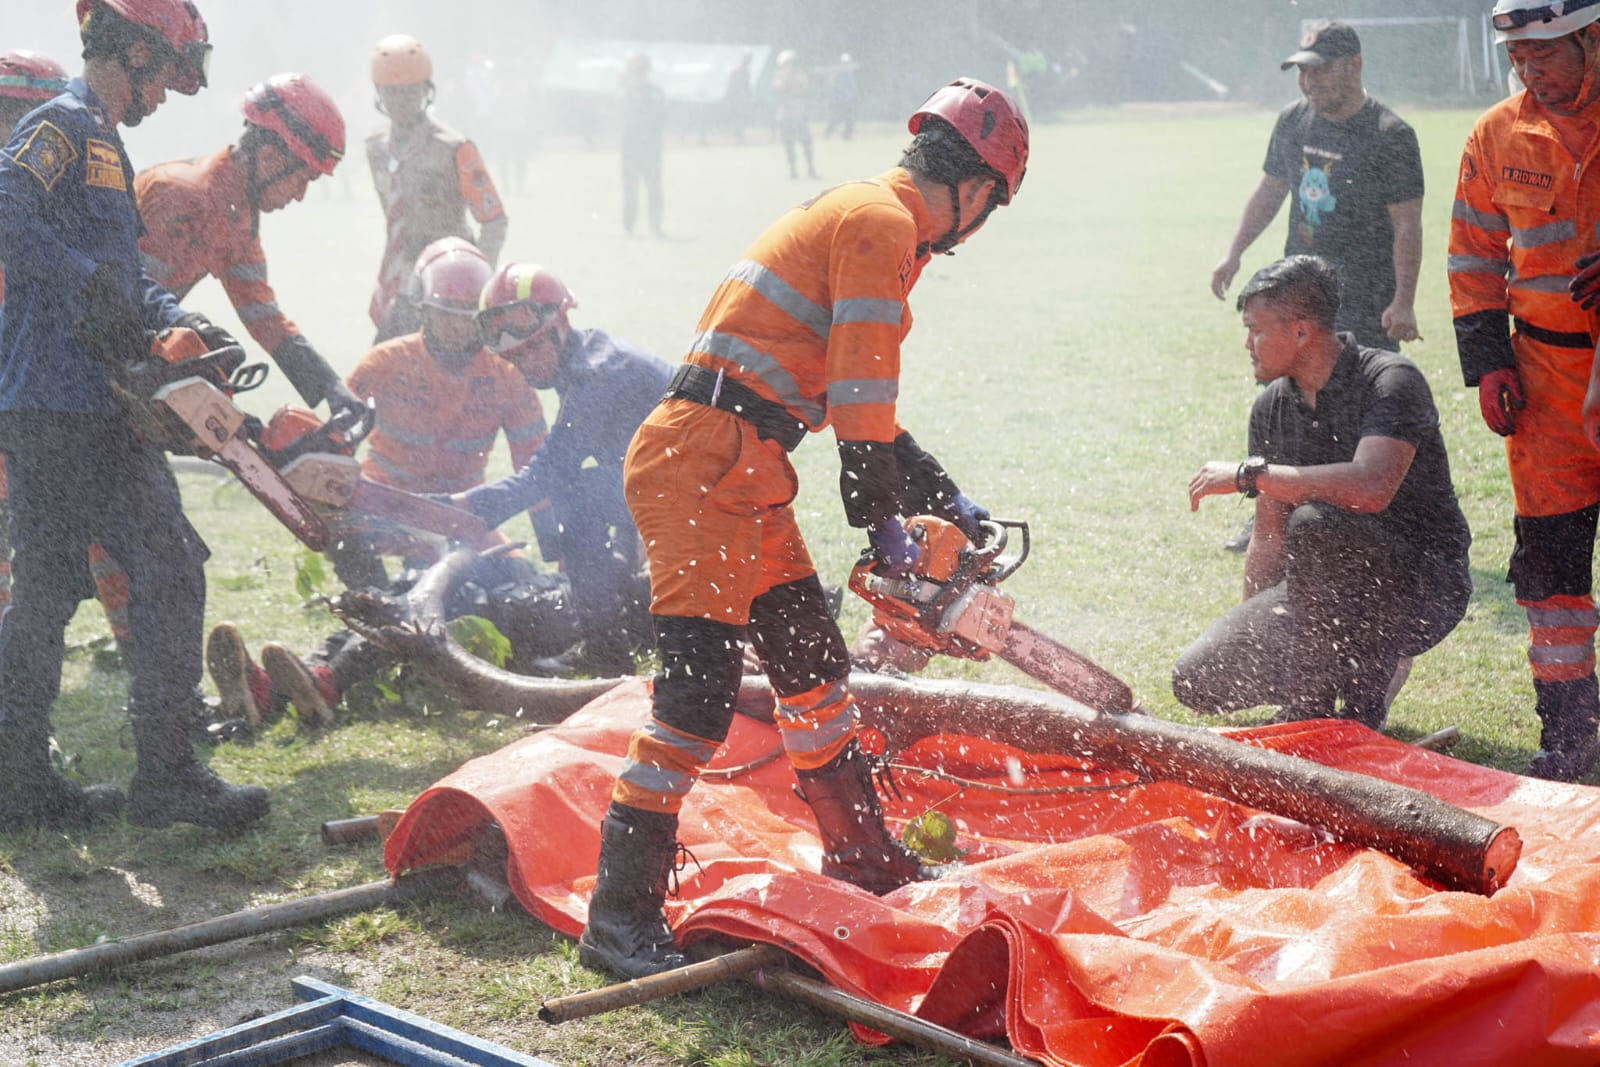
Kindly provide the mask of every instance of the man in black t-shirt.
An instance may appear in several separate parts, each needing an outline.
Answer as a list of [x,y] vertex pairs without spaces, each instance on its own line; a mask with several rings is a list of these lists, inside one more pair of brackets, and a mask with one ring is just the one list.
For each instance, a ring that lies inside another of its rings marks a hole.
[[1283,60],[1282,68],[1296,67],[1303,99],[1280,112],[1268,149],[1260,182],[1248,200],[1233,241],[1212,274],[1212,292],[1221,300],[1239,269],[1242,254],[1269,225],[1288,196],[1291,207],[1285,254],[1316,254],[1337,266],[1345,286],[1337,328],[1353,332],[1360,344],[1398,351],[1398,342],[1418,339],[1414,301],[1421,256],[1421,205],[1425,185],[1416,138],[1409,124],[1364,92],[1359,38],[1352,28],[1336,21],[1316,25],[1302,38],[1300,50]]
[[1255,533],[1246,555],[1244,599],[1185,652],[1174,669],[1173,686],[1178,700],[1200,712],[1219,712],[1278,703],[1284,720],[1341,715],[1381,729],[1386,717],[1391,684],[1415,656],[1439,643],[1462,618],[1472,589],[1468,568],[1469,529],[1457,503],[1431,391],[1417,366],[1397,353],[1359,346],[1351,334],[1335,332],[1340,286],[1337,269],[1318,257],[1297,255],[1258,271],[1238,296],[1256,379],[1265,386],[1251,411],[1248,460],[1207,462],[1188,484],[1192,509],[1208,494],[1241,493],[1255,499]]

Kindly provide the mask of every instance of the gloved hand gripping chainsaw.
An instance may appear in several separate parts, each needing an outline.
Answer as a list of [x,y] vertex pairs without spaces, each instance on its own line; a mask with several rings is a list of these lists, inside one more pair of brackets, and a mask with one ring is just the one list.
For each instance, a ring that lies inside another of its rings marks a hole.
[[[1096,710],[1117,713],[1139,711],[1129,686],[1094,662],[1013,618],[1014,600],[997,587],[1026,560],[1030,545],[1027,523],[1013,520],[983,520],[979,524],[983,542],[974,544],[950,521],[927,515],[909,518],[904,526],[920,547],[920,557],[908,577],[890,577],[875,552],[868,548],[852,571],[848,586],[872,606],[874,622],[894,638],[919,648],[981,662],[994,654],[1045,685]],[[1012,530],[1020,535],[1020,545],[1011,555],[1006,552]]]

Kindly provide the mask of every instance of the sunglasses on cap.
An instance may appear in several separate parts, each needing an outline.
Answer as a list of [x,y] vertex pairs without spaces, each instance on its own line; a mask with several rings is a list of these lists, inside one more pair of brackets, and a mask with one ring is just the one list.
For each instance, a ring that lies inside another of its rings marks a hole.
[[558,318],[559,304],[540,304],[529,301],[518,301],[479,310],[476,317],[479,336],[485,347],[496,353],[505,353],[540,337],[552,327]]
[[1551,21],[1556,18],[1571,14],[1600,2],[1600,0],[1560,0],[1546,6],[1493,13],[1492,18],[1493,29],[1504,32],[1518,29],[1534,23]]

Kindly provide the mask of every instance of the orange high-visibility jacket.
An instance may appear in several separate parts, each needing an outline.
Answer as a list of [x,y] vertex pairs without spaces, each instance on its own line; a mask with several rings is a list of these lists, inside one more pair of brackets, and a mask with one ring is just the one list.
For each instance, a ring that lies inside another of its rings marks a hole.
[[726,275],[703,314],[686,361],[715,369],[778,403],[815,431],[831,424],[839,441],[892,442],[899,430],[896,415],[901,342],[913,322],[906,299],[928,259],[929,220],[920,194],[908,172],[898,167],[878,177],[840,185],[787,212],[754,243]]
[[362,473],[374,481],[414,492],[455,493],[483,483],[489,450],[500,431],[504,429],[515,470],[527,464],[545,438],[547,429],[538,395],[514,367],[482,348],[462,371],[443,369],[428,353],[421,332],[383,342],[363,356],[347,383],[356,396],[376,401],[376,424],[368,438]]
[[[1595,166],[1600,138],[1596,138],[1580,161],[1570,154],[1533,95],[1523,92],[1494,105],[1479,118],[1467,140],[1461,161],[1449,239],[1448,274],[1453,317],[1457,320],[1482,312],[1505,312],[1539,331],[1562,335],[1592,335],[1594,318],[1569,299],[1568,288],[1578,256],[1600,245],[1600,173]],[[1511,347],[1496,335],[1476,344],[1470,337],[1463,340],[1460,356],[1468,385],[1488,371],[1510,365]],[[1570,344],[1573,359],[1582,362],[1585,375],[1592,353]]]
[[209,157],[158,164],[136,175],[134,186],[140,214],[147,230],[138,243],[147,274],[180,300],[206,275],[218,278],[246,329],[267,353],[275,352],[283,341],[301,331],[281,310],[267,278],[267,263],[256,232],[256,219],[246,199],[247,175],[230,146]]

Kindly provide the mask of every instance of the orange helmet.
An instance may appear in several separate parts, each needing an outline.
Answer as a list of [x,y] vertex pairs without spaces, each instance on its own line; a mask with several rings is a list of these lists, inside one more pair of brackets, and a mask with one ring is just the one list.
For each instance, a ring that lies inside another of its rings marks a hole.
[[67,72],[55,61],[38,53],[18,49],[0,56],[0,98],[40,101],[51,99],[65,89],[68,78]]
[[472,313],[477,310],[481,293],[494,271],[490,262],[475,245],[461,237],[446,237],[432,242],[419,255],[414,268],[417,285],[417,297],[420,305],[447,311]]
[[251,88],[243,101],[242,110],[246,123],[275,133],[291,153],[322,174],[331,174],[345,151],[345,125],[337,106],[329,96],[305,75],[290,73],[278,75]]
[[512,263],[501,268],[482,290],[477,320],[480,339],[487,348],[518,367],[531,382],[542,389],[552,384],[556,370],[557,354],[553,345],[546,343],[553,329],[566,321],[566,312],[578,304],[571,291],[551,272],[537,265]]
[[206,85],[211,48],[206,26],[192,0],[77,0],[76,7],[80,36],[87,37],[94,27],[95,16],[102,11],[109,12],[127,22],[148,31],[173,51],[177,58],[177,73],[168,88],[185,95],[193,95]]
[[375,45],[371,60],[371,80],[378,86],[393,86],[429,83],[432,77],[432,62],[421,42],[409,35],[395,34],[384,38]]
[[926,117],[933,116],[946,121],[1002,180],[1004,187],[1000,192],[998,204],[1008,204],[1019,188],[1025,175],[1029,151],[1029,132],[1026,120],[1014,102],[1006,93],[987,83],[969,78],[958,78],[932,95],[908,120],[908,129],[914,134],[919,132]]

